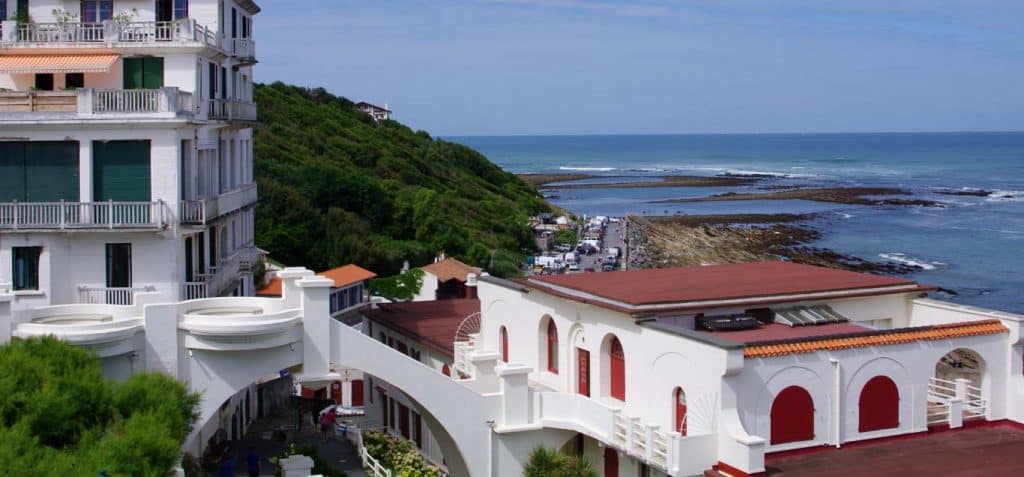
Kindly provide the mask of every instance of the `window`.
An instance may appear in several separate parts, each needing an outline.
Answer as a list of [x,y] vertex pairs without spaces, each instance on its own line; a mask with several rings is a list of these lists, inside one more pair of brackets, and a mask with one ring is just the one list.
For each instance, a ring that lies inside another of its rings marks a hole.
[[34,85],[37,90],[46,91],[54,91],[54,77],[52,73],[36,73]]
[[106,20],[111,20],[113,17],[113,0],[83,0],[81,4],[81,17],[83,22],[92,23],[97,23]]
[[15,291],[22,290],[39,290],[39,261],[43,247],[12,247],[13,262],[13,287]]
[[557,329],[553,319],[549,318],[547,328],[547,370],[555,374],[558,374],[558,342]]
[[413,412],[413,439],[416,445],[416,447],[422,449],[422,420],[421,416],[417,413]]
[[501,360],[506,363],[509,363],[508,336],[507,331],[505,327],[501,327],[499,332],[500,344],[499,344],[501,356]]
[[65,76],[65,89],[78,88],[84,88],[84,73],[66,73]]
[[174,19],[184,19],[188,17],[188,0],[174,0]]
[[450,367],[447,363],[442,366],[442,373],[446,376],[450,377],[452,376]]
[[770,444],[773,445],[810,440],[814,438],[814,404],[811,395],[804,389],[798,386],[789,386],[778,393],[774,399],[770,411]]
[[687,408],[685,392],[678,386],[673,393],[674,410],[673,408],[674,420],[674,431],[678,432],[683,436],[687,436],[687,427],[686,416]]
[[131,243],[111,243],[106,245],[106,286],[109,288],[130,288],[132,285],[132,268]]
[[0,0],[0,21],[8,20],[7,15],[7,1],[5,0]]
[[624,353],[620,342],[617,337],[613,337],[609,346],[610,393],[610,396],[621,401],[625,401],[625,364]]
[[79,143],[75,141],[0,141],[0,201],[55,202],[62,200],[79,201]]
[[232,17],[231,28],[231,38],[238,38],[238,31],[237,24],[238,16],[236,8],[232,8],[231,13]]
[[162,57],[134,57],[130,58],[123,58],[123,85],[124,89],[158,89],[164,87],[164,66]]
[[16,18],[19,22],[24,20],[26,23],[29,18],[29,0],[17,0],[16,14]]

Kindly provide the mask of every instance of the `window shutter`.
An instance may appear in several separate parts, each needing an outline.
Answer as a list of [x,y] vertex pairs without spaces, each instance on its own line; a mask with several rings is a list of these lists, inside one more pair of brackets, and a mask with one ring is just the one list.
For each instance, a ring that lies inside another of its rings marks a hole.
[[123,58],[123,85],[124,89],[138,89],[143,88],[143,58]]
[[94,167],[94,200],[99,201],[112,200],[117,201],[151,201],[150,166],[150,141],[93,141]]
[[59,142],[30,142],[25,145],[26,157],[31,158],[27,163],[27,170],[25,176],[25,200],[32,202],[54,202],[62,200],[74,202],[79,201],[79,151],[78,142],[72,141],[61,141]]
[[25,142],[0,142],[0,201],[25,201]]
[[142,87],[146,89],[158,89],[164,87],[164,59],[161,57],[147,57],[142,59],[143,66],[142,69]]

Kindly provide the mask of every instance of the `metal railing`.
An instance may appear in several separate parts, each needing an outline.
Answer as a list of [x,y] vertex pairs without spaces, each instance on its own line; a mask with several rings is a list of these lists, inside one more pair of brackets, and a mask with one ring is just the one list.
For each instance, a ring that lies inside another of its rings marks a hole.
[[215,31],[199,24],[193,19],[186,18],[172,21],[127,21],[107,20],[100,22],[75,22],[19,23],[12,21],[4,21],[0,42],[12,46],[26,46],[44,44],[81,44],[114,43],[147,44],[161,45],[167,43],[196,43],[219,49],[218,35]]
[[230,51],[232,55],[244,60],[248,60],[250,61],[255,59],[255,41],[250,38],[235,38],[229,40],[231,46]]
[[983,396],[982,389],[969,383],[968,379],[949,380],[933,377],[929,379],[927,395],[928,402],[927,423],[932,424],[948,423],[952,425],[969,419],[984,418],[987,412],[987,401]]
[[134,297],[136,293],[143,292],[151,292],[156,290],[153,286],[137,287],[101,287],[79,286],[79,303],[86,304],[95,304],[118,305],[130,306],[134,304]]
[[22,230],[107,229],[164,229],[167,225],[166,205],[162,200],[150,202],[23,202],[0,203],[0,229]]

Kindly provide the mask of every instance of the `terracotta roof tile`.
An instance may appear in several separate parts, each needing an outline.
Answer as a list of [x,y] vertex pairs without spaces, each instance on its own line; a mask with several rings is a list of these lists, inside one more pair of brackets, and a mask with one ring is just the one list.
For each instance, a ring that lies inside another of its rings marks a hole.
[[480,311],[480,301],[476,299],[450,299],[448,300],[426,301],[383,304],[374,309],[364,310],[363,314],[366,318],[392,328],[402,334],[430,347],[435,350],[448,356],[453,356],[455,335],[460,324],[470,315]]
[[[316,274],[330,279],[334,281],[334,287],[338,288],[376,277],[375,273],[355,265],[349,264],[322,272]],[[282,296],[282,283],[281,279],[275,277],[255,293],[259,296]]]
[[449,258],[421,267],[422,270],[436,276],[442,282],[448,281],[454,279],[465,282],[468,273],[473,273],[479,276],[482,272],[482,269],[468,265],[460,261]]
[[874,330],[865,332],[774,341],[754,342],[747,343],[744,352],[744,358],[759,358],[855,348],[901,344],[916,341],[929,341],[1009,332],[999,320],[980,321],[887,330]]

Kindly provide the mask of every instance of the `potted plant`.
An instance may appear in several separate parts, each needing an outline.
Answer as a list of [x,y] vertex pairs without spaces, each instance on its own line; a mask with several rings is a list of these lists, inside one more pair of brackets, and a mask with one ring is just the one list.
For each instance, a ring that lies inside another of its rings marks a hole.
[[59,37],[59,41],[72,41],[74,38],[74,25],[78,23],[79,17],[78,13],[68,11],[62,8],[54,8],[51,12],[56,24],[56,33]]

